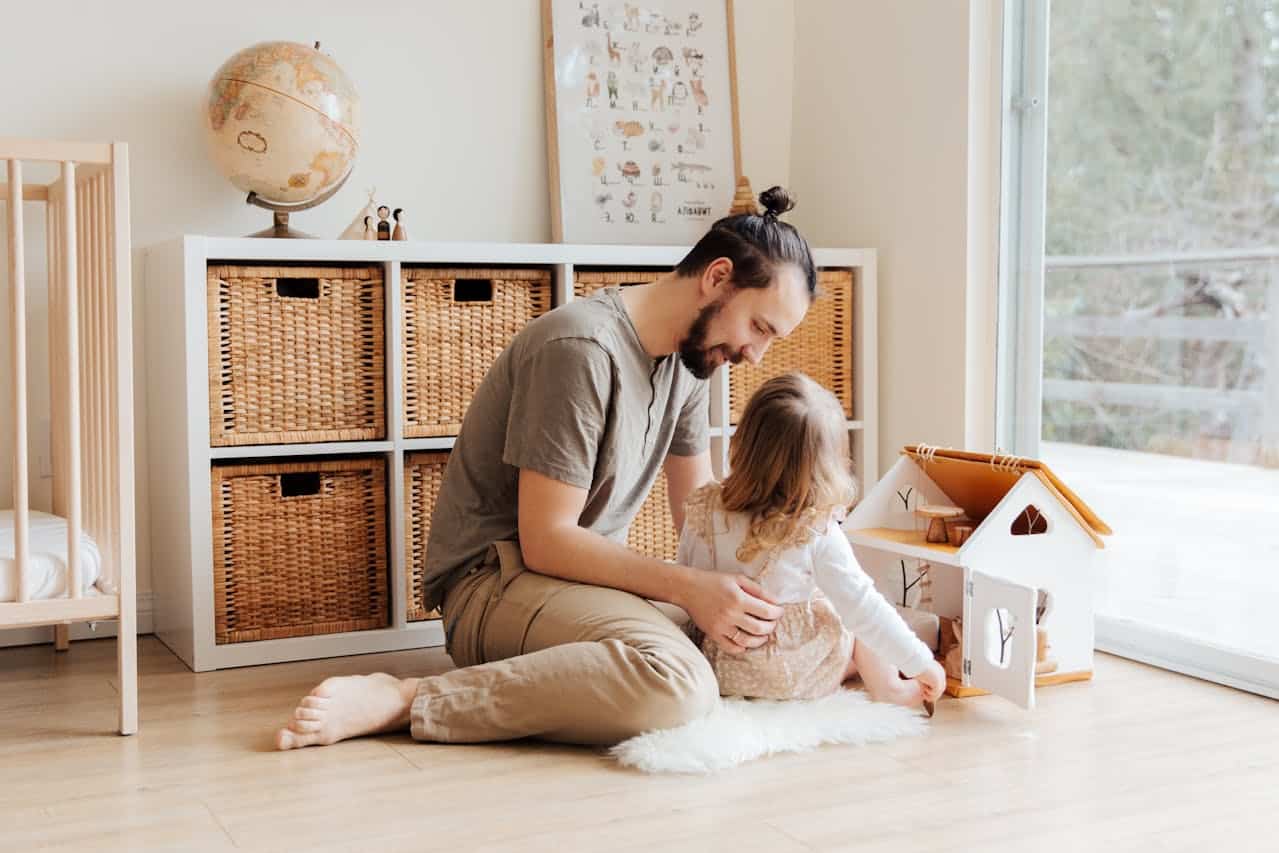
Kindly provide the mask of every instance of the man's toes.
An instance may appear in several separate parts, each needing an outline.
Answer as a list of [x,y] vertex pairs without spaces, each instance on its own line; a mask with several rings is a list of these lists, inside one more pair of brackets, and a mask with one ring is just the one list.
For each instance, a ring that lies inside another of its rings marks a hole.
[[330,700],[327,696],[308,695],[302,699],[299,705],[300,708],[321,709],[328,705]]
[[276,741],[276,747],[280,750],[288,750],[308,746],[318,741],[318,735],[297,732],[285,727],[277,732]]
[[326,679],[310,692],[312,697],[327,698],[334,695],[336,686],[339,679],[337,676]]
[[321,720],[324,715],[322,709],[303,705],[295,707],[294,718],[300,720]]
[[306,734],[318,732],[323,725],[317,720],[307,719],[294,719],[288,724],[288,729],[298,734]]

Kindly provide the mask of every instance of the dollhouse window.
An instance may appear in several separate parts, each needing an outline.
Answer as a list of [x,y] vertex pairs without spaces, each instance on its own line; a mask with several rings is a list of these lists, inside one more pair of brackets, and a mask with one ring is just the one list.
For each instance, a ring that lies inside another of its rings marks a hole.
[[1010,531],[1013,536],[1045,534],[1048,530],[1048,520],[1034,505],[1028,505],[1012,522]]

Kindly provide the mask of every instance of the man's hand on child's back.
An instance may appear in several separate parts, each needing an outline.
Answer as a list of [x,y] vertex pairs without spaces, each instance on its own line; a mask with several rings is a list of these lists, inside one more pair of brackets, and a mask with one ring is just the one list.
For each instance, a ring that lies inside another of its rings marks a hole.
[[688,582],[678,603],[707,637],[713,639],[726,653],[739,654],[762,645],[769,639],[783,610],[773,603],[757,582],[749,577],[694,569],[690,569]]

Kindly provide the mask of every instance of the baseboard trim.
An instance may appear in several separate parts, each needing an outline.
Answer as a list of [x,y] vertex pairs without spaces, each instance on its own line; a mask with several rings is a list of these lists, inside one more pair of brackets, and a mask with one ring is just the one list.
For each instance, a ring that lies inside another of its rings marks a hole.
[[1225,648],[1152,626],[1099,614],[1096,618],[1095,646],[1098,650],[1197,678],[1279,700],[1279,661],[1270,660],[1238,650]]
[[[41,627],[0,630],[0,648],[46,644],[52,644],[54,640],[54,626],[41,626]],[[70,628],[70,638],[73,643],[80,640],[114,637],[118,635],[118,621],[103,621],[94,623],[73,623]],[[153,633],[153,617],[154,595],[149,593],[137,595],[137,634],[141,635]]]

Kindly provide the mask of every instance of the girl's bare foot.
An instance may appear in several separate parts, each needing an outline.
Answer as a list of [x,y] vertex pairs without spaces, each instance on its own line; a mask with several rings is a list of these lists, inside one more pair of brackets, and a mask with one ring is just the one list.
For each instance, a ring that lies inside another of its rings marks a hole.
[[299,702],[288,725],[277,732],[276,747],[283,750],[313,745],[329,745],[352,737],[408,729],[410,722],[410,709],[418,684],[418,679],[399,679],[383,672],[370,675],[328,678]]

